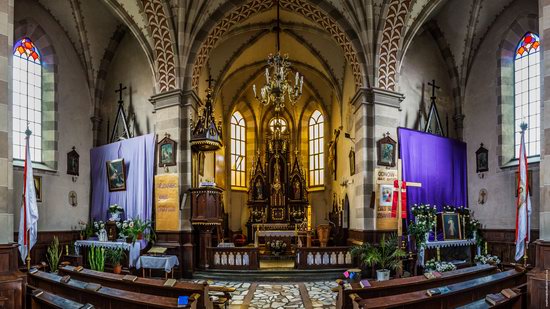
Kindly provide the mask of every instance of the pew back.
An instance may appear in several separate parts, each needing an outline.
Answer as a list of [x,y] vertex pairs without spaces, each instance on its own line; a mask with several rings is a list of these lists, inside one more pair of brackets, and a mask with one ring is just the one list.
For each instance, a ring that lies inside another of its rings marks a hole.
[[425,290],[416,291],[392,296],[388,296],[369,299],[362,299],[354,301],[353,308],[367,308],[372,309],[377,308],[455,308],[469,303],[484,297],[488,294],[498,292],[505,288],[510,288],[522,284],[525,280],[525,273],[514,270],[506,271],[445,286],[450,290],[447,293],[433,296],[428,296]]
[[[39,288],[80,303],[88,303],[92,304],[98,308],[126,308],[131,309],[136,308],[178,308],[177,302],[177,298],[173,297],[160,296],[128,291],[102,286],[98,291],[94,291],[86,289],[88,282],[72,279],[66,283],[60,283],[61,276],[54,274],[39,271],[33,274],[29,273],[28,278],[31,284]],[[197,300],[200,296],[194,294],[189,300],[189,305],[185,308],[196,308]]]
[[375,281],[369,282],[372,286],[363,288],[357,283],[352,283],[352,289],[346,289],[342,286],[338,286],[337,304],[337,308],[351,308],[352,302],[350,295],[355,294],[364,299],[400,294],[420,290],[424,290],[435,287],[457,283],[463,281],[481,277],[492,274],[497,272],[497,267],[488,265],[481,265],[470,267],[448,272],[444,272],[440,278],[428,279],[423,275],[405,278],[402,278],[379,282]]

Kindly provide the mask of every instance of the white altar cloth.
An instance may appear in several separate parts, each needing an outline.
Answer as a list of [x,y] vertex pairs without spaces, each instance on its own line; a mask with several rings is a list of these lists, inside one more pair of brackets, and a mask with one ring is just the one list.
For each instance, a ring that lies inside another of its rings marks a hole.
[[92,245],[96,247],[107,248],[121,248],[126,251],[129,251],[129,266],[132,267],[137,263],[140,255],[140,251],[141,247],[140,242],[137,241],[133,244],[121,241],[109,241],[105,242],[94,240],[76,240],[75,243],[75,252],[78,256],[79,254],[80,247],[91,247]]
[[157,256],[151,256],[143,255],[145,256],[140,256],[138,260],[136,265],[136,269],[140,269],[141,267],[149,269],[164,269],[168,273],[172,271],[173,267],[179,265],[179,261],[177,257],[173,255]]

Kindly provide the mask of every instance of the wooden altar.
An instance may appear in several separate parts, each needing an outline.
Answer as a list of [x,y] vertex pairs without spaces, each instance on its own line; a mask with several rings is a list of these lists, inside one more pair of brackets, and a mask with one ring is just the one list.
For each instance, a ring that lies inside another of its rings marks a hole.
[[260,223],[288,223],[288,230],[295,230],[294,225],[307,221],[308,192],[305,179],[299,159],[297,150],[292,163],[289,147],[290,143],[290,135],[288,130],[283,130],[275,125],[267,136],[265,157],[258,151],[254,160],[250,181],[247,204],[250,211],[247,227],[248,241],[252,243],[254,233],[252,225]]

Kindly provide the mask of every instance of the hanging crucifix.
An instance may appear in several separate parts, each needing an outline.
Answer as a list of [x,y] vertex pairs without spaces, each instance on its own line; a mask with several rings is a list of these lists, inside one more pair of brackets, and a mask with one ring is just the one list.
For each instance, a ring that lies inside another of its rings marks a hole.
[[[111,135],[109,141],[111,143],[123,139],[127,139],[132,137],[128,126],[126,114],[124,110],[123,103],[122,94],[123,96],[123,90],[127,89],[127,87],[123,87],[121,82],[119,85],[119,89],[115,90],[115,93],[119,93],[118,108],[117,114],[115,119],[114,124]],[[123,132],[119,135],[117,135],[118,129],[119,121],[121,121],[123,126]]]
[[432,90],[431,103],[429,112],[428,117],[424,131],[430,133],[436,134],[438,135],[445,136],[439,115],[436,105],[436,98],[435,93],[436,89],[440,89],[440,87],[436,85],[435,80],[431,80],[433,81],[427,85],[432,86]]

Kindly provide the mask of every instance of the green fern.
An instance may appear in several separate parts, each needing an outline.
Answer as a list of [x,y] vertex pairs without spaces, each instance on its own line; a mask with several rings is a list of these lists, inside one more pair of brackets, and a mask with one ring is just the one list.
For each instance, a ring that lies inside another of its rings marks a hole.
[[59,264],[60,259],[62,254],[62,249],[59,248],[59,242],[58,237],[54,236],[53,240],[47,250],[47,258],[51,272],[55,272],[58,270]]

